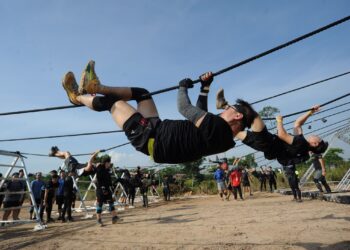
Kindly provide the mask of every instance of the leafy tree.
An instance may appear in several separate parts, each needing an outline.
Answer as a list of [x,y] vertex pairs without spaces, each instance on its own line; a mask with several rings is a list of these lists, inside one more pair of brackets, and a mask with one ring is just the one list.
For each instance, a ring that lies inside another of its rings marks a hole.
[[336,166],[341,164],[344,163],[344,159],[338,154],[343,154],[343,149],[339,148],[330,148],[327,153],[324,157],[325,161],[327,165],[336,165]]
[[[280,113],[280,110],[278,108],[270,106],[265,106],[260,112],[259,110],[259,115],[262,117],[267,118],[275,118],[276,114]],[[267,128],[270,129],[274,127],[276,127],[276,123],[275,119],[271,120],[265,121]]]
[[198,180],[202,180],[203,178],[203,177],[200,173],[200,172],[202,169],[200,166],[203,162],[204,159],[202,158],[196,161],[190,162],[189,162],[181,164],[180,165],[181,168],[184,173],[189,176]]
[[247,168],[257,167],[257,163],[256,163],[254,154],[250,154],[246,156],[239,162],[239,165],[243,165],[249,167]]

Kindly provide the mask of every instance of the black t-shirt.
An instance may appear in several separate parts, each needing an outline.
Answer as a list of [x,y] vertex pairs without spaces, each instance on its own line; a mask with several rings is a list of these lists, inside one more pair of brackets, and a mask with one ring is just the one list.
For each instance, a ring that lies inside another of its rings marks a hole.
[[312,158],[313,166],[315,170],[322,170],[322,167],[320,162],[319,159],[322,159],[322,154],[313,154]]
[[276,176],[276,173],[273,171],[268,171],[266,175],[267,175],[268,180],[271,181],[275,180]]
[[242,181],[245,182],[249,182],[249,176],[248,172],[243,172],[242,175]]
[[219,116],[209,113],[207,113],[199,128],[198,128],[191,122],[187,120],[165,120],[160,123],[155,132],[155,137],[153,157],[156,163],[182,163],[197,160],[204,156],[220,153],[228,150],[234,146],[233,135],[230,126]]
[[65,197],[70,196],[72,196],[74,191],[74,183],[71,176],[67,176],[65,179],[64,184],[63,191],[64,189],[64,195]]
[[52,199],[55,195],[56,190],[58,187],[59,186],[58,181],[55,183],[51,182],[53,181],[51,180],[47,182],[45,186],[45,190],[48,190],[48,199]]
[[294,136],[292,144],[290,145],[279,139],[277,140],[282,141],[277,144],[282,146],[276,148],[277,152],[277,159],[279,163],[285,166],[288,165],[298,164],[305,161],[309,159],[309,145],[304,136],[302,134],[300,135],[296,135]]
[[99,188],[103,187],[107,188],[112,186],[112,182],[110,172],[108,168],[107,170],[103,164],[98,164],[96,168],[97,188]]

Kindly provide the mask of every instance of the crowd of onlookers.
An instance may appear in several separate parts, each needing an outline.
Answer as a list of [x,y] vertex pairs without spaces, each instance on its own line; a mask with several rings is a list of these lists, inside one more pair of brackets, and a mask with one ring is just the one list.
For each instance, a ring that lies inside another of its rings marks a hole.
[[[0,172],[0,180],[3,181],[0,192],[0,208],[4,209],[2,220],[7,222],[12,212],[12,217],[13,221],[20,220],[19,215],[24,201],[27,196],[30,203],[29,216],[29,220],[37,220],[37,215],[43,223],[44,221],[44,211],[46,214],[46,223],[50,223],[56,220],[63,222],[73,222],[72,210],[75,206],[76,196],[77,191],[72,178],[76,174],[73,172],[67,172],[61,169],[58,173],[56,170],[51,171],[45,182],[41,172],[36,173],[30,185],[35,203],[31,200],[22,168],[20,171],[12,174],[12,178],[8,180],[2,179],[2,175]],[[174,182],[173,175],[167,175],[163,177],[161,183],[157,180],[149,173],[143,173],[139,166],[135,172],[131,173],[126,169],[119,171],[121,177],[116,179],[114,183],[114,187],[118,186],[118,182],[122,186],[126,196],[118,201],[124,204],[127,203],[126,197],[128,197],[128,203],[133,207],[137,188],[139,188],[140,195],[142,196],[143,206],[148,208],[148,192],[158,196],[157,187],[160,183],[162,186],[163,196],[165,201],[169,201],[171,192],[170,184]],[[57,205],[58,218],[52,219],[52,212],[55,202]],[[117,198],[121,193],[116,193]]]
[[[217,188],[221,199],[224,200],[229,200],[231,193],[233,194],[235,200],[237,200],[239,194],[240,199],[243,200],[247,195],[252,196],[252,188],[251,184],[252,180],[252,176],[256,177],[260,183],[260,191],[267,191],[266,186],[266,182],[269,181],[270,193],[277,189],[277,181],[276,183],[277,176],[275,172],[271,167],[267,167],[258,169],[252,168],[248,168],[248,166],[240,165],[239,166],[240,158],[236,158],[233,163],[231,168],[228,164],[226,157],[221,161],[217,161],[218,165],[214,173],[214,178],[217,184]],[[243,192],[241,191],[243,186]]]

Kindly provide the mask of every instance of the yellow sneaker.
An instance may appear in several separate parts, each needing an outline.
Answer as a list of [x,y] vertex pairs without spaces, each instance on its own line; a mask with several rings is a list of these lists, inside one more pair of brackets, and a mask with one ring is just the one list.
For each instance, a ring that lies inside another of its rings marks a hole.
[[78,86],[75,78],[73,73],[71,72],[69,72],[65,74],[63,79],[62,81],[62,85],[66,92],[68,96],[70,102],[75,105],[80,105],[79,101],[76,100],[77,96],[79,96],[78,90]]
[[95,62],[91,60],[87,65],[84,71],[83,71],[79,86],[79,91],[78,89],[79,94],[83,95],[84,94],[96,94],[98,87],[100,84],[100,82],[95,72],[94,65],[95,67]]

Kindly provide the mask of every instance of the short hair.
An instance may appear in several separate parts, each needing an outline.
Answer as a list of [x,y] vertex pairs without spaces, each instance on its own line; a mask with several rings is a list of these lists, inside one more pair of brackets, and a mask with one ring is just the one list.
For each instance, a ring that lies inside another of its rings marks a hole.
[[58,175],[57,174],[53,174],[51,177],[51,179],[58,179]]
[[57,170],[53,170],[49,172],[51,173],[49,174],[53,175],[57,175],[58,174]]
[[236,103],[234,106],[237,110],[239,112],[243,114],[243,118],[242,121],[245,129],[245,127],[251,128],[250,127],[254,120],[258,115],[258,114],[252,107],[249,103],[241,99],[237,99],[236,101],[237,105]]
[[317,147],[310,147],[310,151],[316,154],[321,154],[323,153],[327,150],[328,146],[328,142],[326,142],[322,140],[321,140]]

